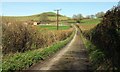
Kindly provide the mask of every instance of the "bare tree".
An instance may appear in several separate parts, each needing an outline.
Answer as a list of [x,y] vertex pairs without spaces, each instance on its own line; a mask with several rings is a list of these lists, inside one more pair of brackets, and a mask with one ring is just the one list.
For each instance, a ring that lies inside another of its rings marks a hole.
[[82,14],[78,14],[77,17],[80,21],[83,17]]
[[73,19],[76,20],[77,23],[81,23],[80,22],[83,18],[82,14],[76,14],[78,15],[73,15]]
[[72,19],[73,18],[75,21],[77,19],[77,15],[73,15]]
[[98,18],[102,18],[103,17],[105,13],[103,12],[98,12],[95,16]]

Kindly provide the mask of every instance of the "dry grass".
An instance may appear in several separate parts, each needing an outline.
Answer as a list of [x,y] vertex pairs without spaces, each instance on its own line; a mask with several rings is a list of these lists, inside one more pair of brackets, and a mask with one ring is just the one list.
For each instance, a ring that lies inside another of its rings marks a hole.
[[82,31],[89,30],[93,28],[99,23],[101,23],[99,22],[103,19],[102,18],[98,18],[96,19],[85,19],[81,20],[81,24],[80,22],[79,27],[80,27]]
[[89,30],[95,27],[97,25],[95,24],[80,24],[79,27],[80,27],[82,31]]

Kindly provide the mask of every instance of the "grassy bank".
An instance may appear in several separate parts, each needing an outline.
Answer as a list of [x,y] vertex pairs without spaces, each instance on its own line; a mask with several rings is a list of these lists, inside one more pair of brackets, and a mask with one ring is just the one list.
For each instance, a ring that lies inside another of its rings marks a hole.
[[25,69],[36,63],[41,60],[42,60],[51,55],[66,45],[73,37],[75,32],[74,32],[70,35],[71,36],[66,39],[62,41],[60,41],[46,48],[33,50],[31,51],[27,51],[23,53],[16,53],[13,55],[8,56],[4,58],[3,59],[2,67],[3,71],[3,72],[6,71],[7,72],[13,70],[20,70]]
[[95,71],[101,69],[103,68],[101,67],[106,67],[106,69],[109,68],[105,65],[108,65],[103,61],[105,56],[103,52],[99,50],[96,46],[91,43],[92,42],[87,39],[81,34],[81,37],[85,46],[88,51],[89,55],[89,59],[92,65],[92,69]]
[[[106,67],[107,70],[107,66],[105,65],[107,65],[104,61],[104,57],[105,57],[104,53],[100,50],[93,44],[91,44],[93,43],[89,40],[81,33],[80,37],[81,37],[84,44],[87,50],[89,55],[89,59],[91,63],[93,71],[99,70],[103,68],[101,67]],[[85,31],[82,29],[81,28],[78,24],[79,29],[82,30],[83,33]]]

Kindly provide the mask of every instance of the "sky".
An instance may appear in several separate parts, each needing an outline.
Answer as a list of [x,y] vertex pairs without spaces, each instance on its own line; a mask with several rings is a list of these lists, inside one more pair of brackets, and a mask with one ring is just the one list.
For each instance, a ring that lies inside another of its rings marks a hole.
[[118,2],[120,0],[1,0],[1,2]]
[[30,15],[39,14],[45,12],[56,12],[53,10],[57,9],[61,9],[60,14],[65,15],[69,17],[71,17],[75,14],[82,14],[84,16],[88,15],[95,14],[98,12],[102,12],[101,11],[105,12],[110,9],[114,6],[117,5],[117,2],[3,2],[2,5],[2,15],[7,16],[26,16]]

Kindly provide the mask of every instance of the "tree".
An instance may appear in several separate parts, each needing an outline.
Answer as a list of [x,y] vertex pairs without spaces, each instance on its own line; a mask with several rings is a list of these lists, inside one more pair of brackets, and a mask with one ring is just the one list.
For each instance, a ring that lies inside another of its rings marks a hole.
[[86,17],[87,19],[91,19],[95,18],[95,15],[87,15]]
[[73,19],[76,20],[77,23],[80,23],[80,19],[81,21],[83,17],[82,14],[76,14],[78,15],[73,15]]
[[96,15],[97,18],[102,18],[103,17],[105,13],[103,12],[98,12]]
[[73,15],[72,19],[73,18],[75,21],[77,19],[77,15]]
[[77,19],[81,20],[83,18],[82,14],[78,14],[77,17]]
[[96,16],[94,15],[90,15],[90,19],[91,17],[92,19]]
[[41,14],[40,17],[40,23],[45,23],[45,24],[49,22],[49,20],[47,14]]
[[86,18],[89,19],[92,17],[89,15],[87,15]]
[[79,20],[83,18],[82,14],[76,14],[78,15],[73,15],[73,19],[75,19]]

